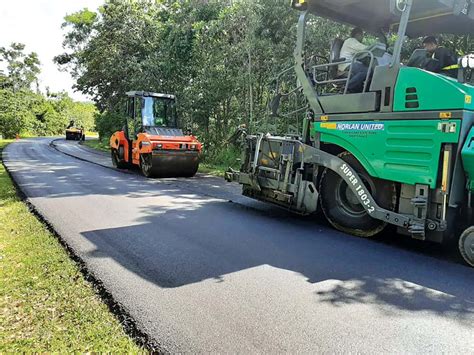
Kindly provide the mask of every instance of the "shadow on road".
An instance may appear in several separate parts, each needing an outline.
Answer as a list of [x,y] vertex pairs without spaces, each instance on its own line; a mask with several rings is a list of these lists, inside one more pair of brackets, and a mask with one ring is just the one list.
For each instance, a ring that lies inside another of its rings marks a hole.
[[[203,179],[151,181],[136,175],[129,175],[65,157],[54,150],[19,143],[22,149],[21,159],[13,157],[8,163],[9,170],[17,177],[18,184],[30,198],[64,199],[81,196],[120,196],[120,204],[126,205],[138,201],[130,211],[137,217],[132,225],[115,228],[91,230],[80,233],[96,247],[89,255],[94,258],[110,258],[141,277],[163,288],[175,288],[207,280],[225,282],[228,275],[244,270],[266,266],[291,271],[304,277],[308,283],[320,285],[314,295],[315,302],[324,302],[339,306],[356,303],[370,303],[384,305],[384,311],[389,312],[395,308],[415,312],[428,312],[445,316],[470,326],[474,325],[474,273],[472,269],[453,263],[429,257],[429,255],[439,255],[441,248],[426,248],[427,244],[419,244],[399,236],[385,235],[391,244],[354,238],[335,231],[310,217],[296,217],[283,210],[238,196],[233,185],[215,183],[214,179]],[[229,203],[224,200],[242,198],[241,203]]]
[[398,249],[384,244],[350,237],[314,223],[309,218],[295,218],[289,223],[276,211],[270,216],[260,211],[221,201],[192,201],[191,197],[172,193],[177,204],[147,210],[147,216],[138,221],[138,225],[103,230],[89,231],[82,234],[97,247],[89,256],[100,258],[111,258],[141,277],[161,287],[174,288],[210,279],[225,283],[226,275],[265,265],[294,272],[303,276],[312,284],[330,282],[323,289],[314,294],[315,302],[326,302],[338,306],[356,303],[370,303],[383,305],[386,312],[393,308],[416,312],[429,312],[454,319],[467,326],[474,324],[474,274],[472,269]]

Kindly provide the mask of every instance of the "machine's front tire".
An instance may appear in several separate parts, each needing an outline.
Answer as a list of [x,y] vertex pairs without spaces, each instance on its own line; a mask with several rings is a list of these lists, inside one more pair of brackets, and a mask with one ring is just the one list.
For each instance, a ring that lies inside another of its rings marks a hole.
[[111,149],[111,155],[112,163],[115,168],[122,169],[126,169],[128,166],[128,164],[121,158],[119,153],[117,149]]
[[474,267],[474,226],[471,226],[463,232],[459,240],[459,250],[466,263],[473,267]]
[[[341,176],[329,169],[325,169],[322,174],[319,187],[321,207],[325,216],[332,226],[341,231],[360,237],[371,237],[379,233],[386,227],[387,223],[373,218],[368,214],[360,203],[358,199]],[[396,186],[391,182],[371,177],[356,158],[348,152],[343,152],[338,156],[349,164],[360,176],[379,206],[388,210],[394,210],[396,202]]]
[[155,176],[153,169],[152,155],[150,154],[141,154],[140,157],[140,168],[142,172],[143,175],[148,178],[154,178]]

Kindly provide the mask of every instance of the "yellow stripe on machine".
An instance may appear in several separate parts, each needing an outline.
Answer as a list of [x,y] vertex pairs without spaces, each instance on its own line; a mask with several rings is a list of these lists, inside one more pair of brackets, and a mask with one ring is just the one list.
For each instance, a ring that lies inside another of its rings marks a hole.
[[442,70],[448,70],[459,69],[460,67],[460,65],[458,64],[454,64],[456,65],[453,65],[442,68]]
[[322,128],[333,130],[337,129],[337,124],[332,122],[331,123],[327,122],[323,122],[325,123],[321,123],[320,126]]

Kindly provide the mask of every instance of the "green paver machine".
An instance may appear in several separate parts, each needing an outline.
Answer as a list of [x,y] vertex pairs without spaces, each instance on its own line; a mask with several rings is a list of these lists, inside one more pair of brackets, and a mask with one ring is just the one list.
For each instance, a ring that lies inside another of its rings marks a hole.
[[[246,135],[241,171],[229,170],[226,174],[227,181],[236,181],[243,185],[243,195],[276,204],[296,213],[311,214],[321,208],[328,221],[337,229],[361,237],[375,236],[388,225],[396,226],[399,232],[417,239],[442,243],[459,239],[459,249],[467,263],[474,266],[473,194],[474,190],[474,116],[473,56],[467,56],[460,59],[458,79],[401,64],[401,52],[407,36],[415,37],[442,33],[457,34],[474,34],[474,0],[293,0],[292,7],[301,10],[298,23],[294,70],[297,80],[296,88],[286,93],[279,92],[279,98],[297,92],[304,95],[306,113],[301,134],[277,136],[269,134]],[[388,53],[386,43],[376,43],[349,62],[339,58],[342,40],[333,40],[330,59],[316,64],[305,56],[305,30],[311,15],[321,16],[337,22],[359,27],[382,38],[390,31],[398,34],[392,53]],[[348,87],[354,61],[363,59],[370,68],[362,92],[349,94]],[[351,66],[345,76],[334,70],[342,62]]]

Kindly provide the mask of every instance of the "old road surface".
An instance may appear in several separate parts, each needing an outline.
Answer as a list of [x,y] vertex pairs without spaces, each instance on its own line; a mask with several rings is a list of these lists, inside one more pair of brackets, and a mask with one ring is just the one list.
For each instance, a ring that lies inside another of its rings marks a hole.
[[434,256],[420,248],[409,248],[384,242],[359,239],[335,231],[314,219],[291,216],[284,211],[239,196],[239,188],[218,178],[200,175],[193,179],[148,180],[136,173],[125,173],[108,168],[108,157],[83,148],[75,142],[57,140],[47,139],[20,140],[8,146],[4,153],[4,163],[26,196],[113,296],[135,320],[138,327],[160,346],[160,350],[172,352],[365,352],[470,353],[474,348],[474,270],[441,256]]

